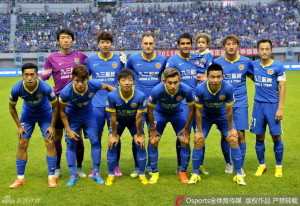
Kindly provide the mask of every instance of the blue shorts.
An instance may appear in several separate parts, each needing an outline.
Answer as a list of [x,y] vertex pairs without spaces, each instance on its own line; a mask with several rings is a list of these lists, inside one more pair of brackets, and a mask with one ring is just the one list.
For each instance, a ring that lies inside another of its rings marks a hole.
[[228,137],[228,123],[226,114],[212,117],[211,115],[204,113],[202,115],[202,131],[205,138],[207,137],[212,125],[215,124],[217,125],[217,129],[221,132],[222,136],[226,138]]
[[233,107],[233,120],[235,127],[236,130],[247,130],[249,129],[248,120],[248,107]]
[[181,109],[175,113],[173,114],[169,114],[163,113],[155,109],[154,110],[154,118],[156,129],[162,136],[163,133],[167,123],[170,122],[176,134],[176,136],[184,136],[181,134],[179,135],[180,132],[184,127],[186,123],[186,117],[184,112],[183,109]]
[[268,103],[256,101],[254,102],[253,111],[250,132],[251,132],[258,135],[265,134],[266,129],[266,125],[268,124],[271,136],[272,135],[281,135],[282,133],[281,126],[281,122],[275,119],[276,115],[276,112],[278,108],[278,103]]
[[[91,116],[90,118],[80,119],[71,119],[71,122],[69,118],[69,121],[70,129],[77,133],[78,134],[80,134],[80,129],[82,128],[84,133],[84,137],[87,138],[89,138],[91,143],[93,142],[97,142],[98,140],[98,130],[95,116]],[[67,144],[70,141],[75,141],[73,140],[68,138],[68,134],[66,133],[65,135]]]
[[50,134],[46,133],[47,128],[51,125],[52,118],[52,114],[50,113],[46,113],[48,114],[41,115],[37,115],[33,116],[27,115],[22,114],[21,118],[20,119],[21,124],[28,134],[24,133],[23,134],[23,138],[26,139],[30,139],[35,127],[35,125],[37,122],[39,126],[43,137],[48,137],[48,135]]
[[[182,105],[182,107],[184,111],[185,118],[187,121],[189,112],[190,111],[188,106],[186,103]],[[197,124],[196,119],[194,114],[194,117],[192,121],[191,126],[193,127],[194,131],[197,131],[196,127],[197,129]]]
[[[123,131],[124,133],[125,128],[129,128],[127,129],[129,130],[132,137],[134,137],[134,134],[135,136],[137,132],[136,123],[135,119],[133,120],[128,120],[126,121],[124,120],[117,123],[117,136],[118,134],[121,138]],[[112,131],[110,127],[109,132],[109,134],[112,134]],[[142,126],[142,134],[144,134],[143,127],[143,123]]]
[[110,121],[110,113],[104,109],[106,108],[104,107],[94,107],[93,110],[94,115],[95,115],[98,128],[99,133],[104,131],[103,130],[105,123],[105,119],[108,126],[109,129]]

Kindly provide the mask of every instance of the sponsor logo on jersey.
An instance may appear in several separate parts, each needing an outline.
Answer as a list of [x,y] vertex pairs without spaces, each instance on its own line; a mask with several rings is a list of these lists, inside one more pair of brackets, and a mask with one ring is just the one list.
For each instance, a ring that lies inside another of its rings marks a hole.
[[161,68],[161,64],[160,63],[156,63],[155,67],[158,69]]
[[43,98],[43,95],[41,94],[37,94],[37,98]]
[[133,108],[137,108],[137,104],[136,103],[132,103],[131,106]]
[[179,96],[175,99],[178,101],[182,101],[183,99],[183,97],[181,96]]
[[74,58],[74,60],[75,64],[79,64],[80,62],[79,58]]
[[94,93],[90,93],[89,96],[89,98],[93,98],[95,94]]
[[113,62],[112,65],[113,68],[117,68],[118,64],[115,62]]
[[226,96],[225,98],[225,95],[220,95],[219,98],[221,100],[225,100]]
[[240,70],[243,70],[245,68],[244,65],[243,66],[242,64],[238,66],[239,71]]
[[274,70],[272,69],[268,69],[267,73],[270,75],[274,74]]

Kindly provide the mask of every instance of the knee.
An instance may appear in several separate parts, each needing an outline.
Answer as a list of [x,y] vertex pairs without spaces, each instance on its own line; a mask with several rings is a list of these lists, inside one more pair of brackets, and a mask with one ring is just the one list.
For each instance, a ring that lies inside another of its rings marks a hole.
[[273,135],[272,137],[273,141],[277,141],[276,142],[281,140],[281,135]]
[[245,131],[243,130],[238,130],[237,132],[238,134],[239,142],[245,142]]
[[230,145],[237,145],[238,143],[238,138],[234,137],[230,137],[226,139],[228,140],[226,141],[228,141]]
[[256,140],[264,141],[263,140],[265,139],[265,135],[263,134],[259,135],[256,135]]
[[195,149],[199,149],[203,148],[204,142],[205,144],[205,139],[203,138],[200,139],[196,141],[198,142],[195,142],[194,145]]
[[29,140],[25,139],[27,140],[24,139],[22,140],[20,140],[18,145],[18,149],[21,150],[27,150],[29,144]]

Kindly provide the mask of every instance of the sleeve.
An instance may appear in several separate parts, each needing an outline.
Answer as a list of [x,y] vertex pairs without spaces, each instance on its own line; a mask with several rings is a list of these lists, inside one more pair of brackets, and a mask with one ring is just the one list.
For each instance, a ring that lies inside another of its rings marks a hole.
[[59,101],[61,104],[65,104],[66,105],[67,104],[69,100],[67,95],[68,91],[66,86],[62,91],[59,97]]
[[249,60],[248,66],[247,75],[249,75],[253,76],[254,74],[253,64],[252,61]]
[[213,57],[211,51],[208,53],[208,56],[207,61],[205,67],[205,72],[207,70],[209,66],[213,63]]
[[132,54],[128,59],[127,64],[127,68],[133,70],[134,68],[133,67],[132,58],[133,60],[132,56],[133,58]]
[[18,99],[19,95],[17,91],[17,87],[16,89],[17,86],[16,85],[12,88],[11,93],[9,98],[9,102],[12,104],[17,104]]
[[88,58],[85,64],[86,67],[88,71],[89,75],[89,76],[93,74],[92,73],[90,62],[90,58]]
[[229,88],[228,86],[225,102],[226,102],[226,106],[230,106],[234,104],[235,101],[233,91],[233,86],[229,85]]
[[195,96],[194,100],[195,98],[195,106],[201,108],[203,107],[203,99],[201,91],[200,92],[201,88],[199,84],[196,88],[196,92]]
[[187,91],[185,91],[186,95],[186,101],[188,105],[194,105],[195,104],[194,99],[192,92],[192,89],[191,88],[187,86],[185,90]]
[[100,80],[96,79],[92,79],[88,81],[95,87],[97,91],[100,90],[104,89],[103,88],[103,84]]
[[286,81],[285,69],[284,68],[283,64],[280,64],[278,68],[277,75],[277,80],[280,81]]
[[155,107],[157,103],[158,95],[157,87],[155,86],[152,90],[150,96],[149,95],[148,105],[152,107]]
[[81,64],[84,64],[85,65],[88,59],[88,56],[86,54],[82,53],[82,60]]
[[44,80],[48,80],[52,74],[53,67],[50,60],[52,58],[50,57],[49,56],[46,60],[44,67],[41,74],[40,73],[40,77]]
[[166,67],[165,69],[176,68],[175,63],[172,57],[171,57],[167,60]]
[[143,93],[141,96],[139,107],[137,111],[138,113],[142,113],[147,111],[147,102],[146,97]]
[[56,96],[53,91],[51,87],[46,82],[45,84],[46,90],[46,94],[48,98],[48,100],[49,100],[51,104],[56,102],[57,100]]
[[116,109],[115,104],[112,97],[112,93],[109,93],[107,97],[106,107],[106,111],[111,112],[116,112]]

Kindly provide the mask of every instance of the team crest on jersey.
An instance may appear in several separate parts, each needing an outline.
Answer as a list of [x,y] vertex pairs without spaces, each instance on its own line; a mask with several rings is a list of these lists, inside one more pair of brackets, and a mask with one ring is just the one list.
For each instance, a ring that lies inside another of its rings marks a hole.
[[42,98],[44,96],[41,94],[37,94],[37,98]]
[[206,59],[202,58],[201,61],[201,63],[206,63]]
[[79,58],[74,58],[74,60],[75,64],[79,64],[80,62]]
[[112,65],[113,68],[117,68],[118,64],[115,62],[113,62]]
[[94,93],[90,93],[89,96],[89,98],[93,98],[95,94]]
[[183,97],[181,96],[179,96],[175,99],[178,101],[182,101],[183,99]]
[[158,69],[161,68],[161,64],[160,63],[156,63],[155,67]]
[[243,70],[245,68],[244,65],[243,66],[242,64],[238,66],[239,71],[240,70]]
[[274,74],[274,70],[272,69],[268,69],[267,73],[270,75]]
[[137,108],[137,104],[136,103],[132,103],[131,106],[133,108]]
[[220,95],[219,98],[221,100],[225,100],[226,96],[225,98],[225,95]]

